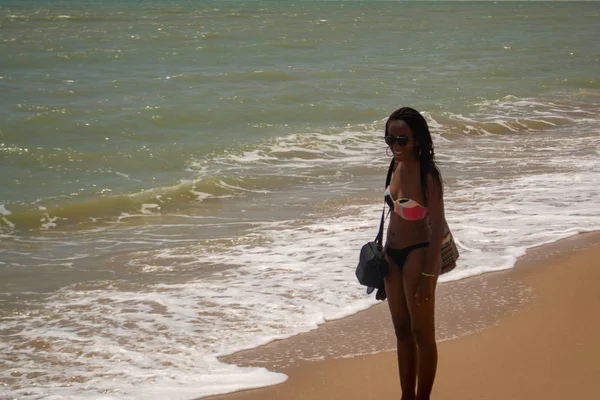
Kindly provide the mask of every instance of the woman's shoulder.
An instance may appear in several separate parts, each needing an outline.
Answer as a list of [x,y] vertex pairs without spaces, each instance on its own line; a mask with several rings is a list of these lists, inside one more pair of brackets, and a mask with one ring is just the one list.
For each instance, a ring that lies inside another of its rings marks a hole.
[[433,164],[434,168],[429,169],[426,173],[426,183],[429,192],[433,190],[443,192],[443,182],[441,174],[437,168]]

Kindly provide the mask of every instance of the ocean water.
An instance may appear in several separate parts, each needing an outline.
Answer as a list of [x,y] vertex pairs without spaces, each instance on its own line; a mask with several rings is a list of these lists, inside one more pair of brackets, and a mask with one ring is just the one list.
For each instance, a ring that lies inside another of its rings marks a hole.
[[385,118],[398,106],[409,105],[421,110],[428,118],[445,184],[446,214],[462,254],[456,270],[441,279],[448,281],[511,267],[527,248],[600,228],[600,40],[598,3],[305,1],[0,1],[0,398],[14,399],[189,399],[282,382],[286,376],[261,368],[245,368],[220,362],[218,357],[316,328],[325,321],[349,315],[377,303],[357,284],[354,273],[360,245],[376,236],[387,162],[382,131]]

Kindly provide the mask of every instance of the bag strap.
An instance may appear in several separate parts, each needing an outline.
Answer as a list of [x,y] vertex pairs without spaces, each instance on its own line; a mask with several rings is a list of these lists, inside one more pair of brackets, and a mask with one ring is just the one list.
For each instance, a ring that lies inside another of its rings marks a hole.
[[[384,224],[385,220],[385,207],[386,205],[384,200],[384,203],[378,234],[376,237],[375,242],[381,245],[382,244]],[[389,186],[393,172],[394,168],[394,158],[392,158],[392,159],[389,166],[386,179],[385,188]]]

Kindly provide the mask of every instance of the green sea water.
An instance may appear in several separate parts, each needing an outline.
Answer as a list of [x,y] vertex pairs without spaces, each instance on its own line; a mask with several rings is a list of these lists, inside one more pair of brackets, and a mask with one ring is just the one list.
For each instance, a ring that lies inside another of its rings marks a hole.
[[[178,1],[122,2],[83,1],[39,2],[0,2],[0,102],[1,202],[6,209],[21,212],[40,206],[58,206],[91,201],[94,218],[130,210],[122,201],[108,201],[101,198],[178,185],[183,180],[206,180],[193,166],[218,158],[264,147],[279,138],[318,132],[334,137],[352,126],[376,125],[399,105],[410,105],[438,117],[472,114],[479,102],[500,100],[506,96],[549,98],[556,101],[585,100],[585,93],[600,91],[600,33],[597,28],[600,9],[597,3],[361,2]],[[228,179],[223,169],[204,171],[213,179]],[[445,133],[462,133],[464,126],[448,126]],[[312,146],[309,139],[299,147]]]

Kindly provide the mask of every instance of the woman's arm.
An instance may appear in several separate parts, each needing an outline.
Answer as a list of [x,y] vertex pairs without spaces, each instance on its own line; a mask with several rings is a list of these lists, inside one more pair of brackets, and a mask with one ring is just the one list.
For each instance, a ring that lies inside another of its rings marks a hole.
[[423,271],[424,276],[431,275],[437,276],[441,270],[440,259],[440,255],[442,242],[446,229],[447,223],[445,217],[443,197],[442,182],[434,179],[432,175],[428,173],[427,178],[427,194],[431,232],[431,237],[426,260]]

